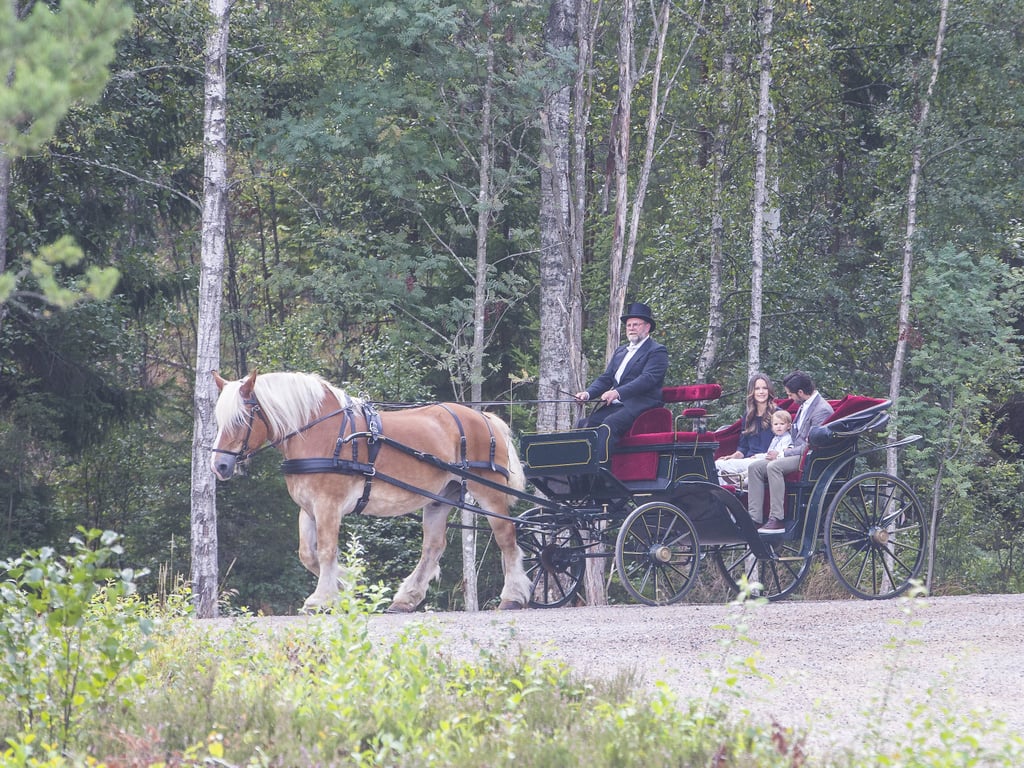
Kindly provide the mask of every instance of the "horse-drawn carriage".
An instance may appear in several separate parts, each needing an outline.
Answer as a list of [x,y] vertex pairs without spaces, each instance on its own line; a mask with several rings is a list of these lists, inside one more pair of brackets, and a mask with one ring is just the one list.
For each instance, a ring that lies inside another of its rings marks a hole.
[[[335,599],[340,577],[337,540],[341,517],[352,512],[394,517],[422,508],[424,539],[420,561],[397,592],[390,610],[412,611],[421,603],[444,550],[447,515],[452,506],[470,510],[488,519],[501,553],[504,579],[500,608],[556,607],[576,599],[588,558],[613,557],[618,578],[631,599],[653,605],[678,602],[694,587],[701,562],[711,560],[731,588],[738,591],[743,580],[760,582],[764,596],[776,600],[799,590],[816,554],[823,553],[841,583],[856,596],[874,599],[900,595],[921,572],[926,552],[925,511],[909,485],[898,477],[877,470],[855,474],[855,462],[866,454],[908,444],[920,436],[877,445],[869,440],[888,425],[890,401],[850,395],[832,403],[834,412],[824,428],[816,430],[799,472],[786,478],[786,532],[769,536],[759,534],[747,511],[744,491],[719,483],[713,460],[734,451],[739,438],[739,422],[715,431],[707,430],[705,404],[721,396],[718,384],[664,388],[663,401],[690,405],[676,416],[667,406],[644,412],[619,444],[610,447],[607,427],[522,436],[518,455],[507,424],[500,419],[456,403],[437,403],[408,409],[381,410],[308,373],[253,374],[235,383],[215,377],[221,392],[216,411],[219,430],[210,463],[219,479],[232,477],[237,463],[270,446],[280,449],[289,492],[299,506],[299,556],[305,566],[319,578],[305,605],[315,609]],[[511,510],[520,501],[531,507],[513,519]],[[783,400],[777,405],[795,410],[793,403]]]
[[[824,427],[814,430],[799,471],[787,477],[785,533],[762,536],[748,514],[745,490],[719,484],[714,458],[733,453],[740,437],[740,421],[713,432],[705,429],[706,409],[689,407],[676,416],[666,407],[644,412],[621,443],[609,450],[606,431],[599,429],[523,436],[521,451],[527,476],[548,500],[520,515],[519,539],[533,587],[530,604],[542,608],[571,603],[580,588],[587,558],[614,556],[617,575],[626,592],[635,600],[652,605],[679,602],[695,584],[701,562],[712,561],[731,589],[738,590],[742,579],[762,584],[761,594],[774,601],[796,592],[807,577],[815,554],[823,553],[839,581],[853,594],[868,599],[888,598],[904,592],[923,567],[926,550],[925,511],[910,486],[902,479],[877,470],[854,474],[857,460],[870,453],[915,442],[920,436],[909,436],[897,442],[877,444],[869,441],[888,426],[890,401],[851,395],[831,402],[834,412]],[[665,403],[703,403],[721,396],[719,384],[664,388]],[[795,411],[796,404],[782,399],[777,405]]]

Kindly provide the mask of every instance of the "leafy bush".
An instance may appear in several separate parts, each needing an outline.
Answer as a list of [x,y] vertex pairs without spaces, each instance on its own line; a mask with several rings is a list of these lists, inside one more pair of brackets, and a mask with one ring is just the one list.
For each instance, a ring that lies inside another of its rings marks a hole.
[[48,546],[3,563],[4,579],[0,584],[0,643],[4,649],[0,662],[0,687],[8,694],[1,712],[31,745],[35,735],[63,749],[76,740],[79,725],[97,709],[112,706],[120,695],[127,693],[145,680],[131,670],[145,649],[151,622],[137,614],[138,603],[130,599],[135,591],[133,570],[117,570],[106,563],[121,552],[115,533],[81,529],[82,538],[71,538],[74,554],[61,558]]

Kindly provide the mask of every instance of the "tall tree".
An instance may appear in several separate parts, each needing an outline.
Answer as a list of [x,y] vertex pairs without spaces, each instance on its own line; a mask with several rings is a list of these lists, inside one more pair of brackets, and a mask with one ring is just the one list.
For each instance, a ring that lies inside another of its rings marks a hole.
[[[908,183],[906,203],[906,222],[902,252],[902,270],[897,327],[897,340],[895,348],[890,379],[889,398],[898,409],[902,375],[906,360],[907,346],[911,331],[911,314],[914,244],[917,222],[918,189],[921,180],[925,135],[934,92],[939,75],[946,33],[949,0],[940,0],[938,21],[934,48],[931,56],[929,78],[925,92],[915,104],[911,117],[912,144],[911,153],[911,168]],[[896,475],[898,468],[898,451],[891,450],[887,452],[887,470]],[[895,426],[891,433],[891,441],[898,439]],[[935,528],[933,519],[933,536]]]
[[216,437],[214,411],[218,393],[211,372],[220,366],[220,316],[222,301],[222,276],[225,262],[228,182],[227,167],[227,70],[230,0],[209,0],[211,23],[205,47],[205,101],[203,126],[204,174],[201,259],[202,263],[199,291],[199,310],[194,391],[194,420],[192,449],[191,540],[192,558],[192,585],[197,615],[201,618],[215,618],[218,614],[218,547],[216,501],[216,480],[210,469],[211,448]]
[[[484,50],[485,71],[480,104],[480,153],[476,215],[476,261],[474,273],[473,326],[469,372],[471,400],[478,403],[483,400],[484,359],[488,333],[486,328],[489,265],[488,246],[495,206],[493,182],[495,149],[492,111],[494,107],[495,69],[494,31],[492,25],[497,16],[496,4],[491,0],[481,21]],[[476,572],[476,560],[477,542],[475,513],[465,509],[461,511],[462,525],[463,578],[466,611],[478,611],[479,605]]]
[[724,193],[726,185],[727,156],[730,132],[726,117],[730,112],[736,57],[731,44],[731,37],[734,12],[730,2],[724,2],[721,8],[721,34],[719,38],[723,44],[719,76],[721,103],[718,122],[713,128],[710,150],[711,188],[709,215],[711,220],[709,249],[707,328],[702,348],[696,364],[695,378],[699,382],[705,382],[718,359],[724,324],[723,283],[725,237]]
[[567,62],[571,60],[574,39],[578,36],[580,48],[589,41],[589,30],[577,26],[576,0],[551,0],[543,37],[546,53],[553,59],[552,82],[544,90],[544,103],[540,113],[541,132],[539,237],[541,245],[540,250],[538,394],[539,403],[536,427],[539,431],[550,431],[571,426],[572,406],[557,401],[565,399],[565,393],[581,389],[580,365],[579,286],[582,263],[575,247],[575,228],[578,212],[569,196],[573,192],[570,159],[573,95],[577,97],[576,110],[586,109],[585,93],[572,87],[584,77],[577,67],[575,74]]
[[[686,59],[686,52],[668,74],[664,74],[666,49],[671,23],[672,2],[665,0],[657,7],[652,7],[650,40],[643,50],[640,63],[635,61],[636,8],[632,0],[625,0],[619,30],[619,94],[612,123],[613,133],[615,196],[610,261],[610,290],[605,360],[609,360],[619,342],[620,321],[635,260],[641,220],[655,159],[667,139],[659,137],[664,111]],[[637,164],[635,185],[630,196],[631,139],[634,92],[637,83],[649,77],[650,89],[644,92],[647,102],[644,130],[644,145]]]
[[772,38],[774,11],[773,0],[763,0],[759,9],[761,48],[759,60],[759,94],[755,138],[755,167],[751,246],[751,304],[748,337],[748,376],[761,370],[760,349],[761,345],[762,293],[764,262],[765,217],[767,204],[767,152],[770,115],[772,111],[770,91],[772,76]]

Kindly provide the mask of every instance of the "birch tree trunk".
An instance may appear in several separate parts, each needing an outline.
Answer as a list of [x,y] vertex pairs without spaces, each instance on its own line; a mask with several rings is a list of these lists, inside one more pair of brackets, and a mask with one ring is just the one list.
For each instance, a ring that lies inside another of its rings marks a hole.
[[763,0],[760,10],[762,49],[761,47],[758,110],[755,140],[755,173],[753,203],[751,265],[751,304],[748,334],[748,375],[760,370],[760,351],[763,295],[763,269],[765,209],[767,204],[767,156],[768,130],[772,108],[770,96],[770,89],[772,78],[772,53],[771,46],[773,26],[773,0]]
[[[638,70],[634,62],[635,3],[626,0],[623,7],[619,45],[619,97],[614,120],[614,141],[615,201],[614,228],[610,258],[610,290],[605,361],[609,360],[619,343],[622,312],[634,260],[640,222],[652,166],[657,153],[657,134],[668,96],[673,87],[680,68],[662,84],[665,47],[669,29],[671,2],[664,0],[658,9],[654,22],[653,43],[646,49],[644,60],[653,57],[645,142],[635,191],[631,200],[629,195],[628,174],[630,157],[631,105]],[[604,558],[592,558],[587,560],[586,585],[589,604],[607,604]],[[599,554],[602,548],[598,543],[593,554]]]
[[[492,181],[494,146],[492,119],[494,77],[494,49],[489,21],[485,20],[486,48],[486,72],[481,107],[481,128],[478,207],[476,234],[476,258],[474,280],[474,330],[472,344],[470,377],[472,402],[482,402],[483,363],[486,340],[486,321],[488,250],[487,246],[492,216],[493,193]],[[477,533],[476,529],[477,515],[464,508],[461,512],[462,527],[463,577],[466,611],[479,611],[479,602],[476,563]],[[488,4],[487,20],[495,17],[493,2]]]
[[[729,144],[729,126],[723,118],[716,127],[711,150],[712,180],[710,257],[709,264],[709,293],[708,326],[702,350],[696,364],[696,381],[704,383],[717,362],[724,321],[722,301],[722,279],[725,233],[723,210],[723,196],[726,168],[726,160]],[[722,10],[722,39],[725,46],[722,57],[721,86],[721,106],[723,115],[729,114],[732,101],[733,76],[736,68],[736,58],[730,42],[733,13],[732,5],[726,3]]]
[[[654,19],[653,42],[645,53],[644,60],[652,57],[648,114],[645,127],[646,137],[634,194],[629,198],[628,171],[630,158],[631,104],[635,85],[639,78],[634,59],[635,6],[632,0],[625,1],[620,29],[619,54],[619,98],[614,119],[614,159],[616,190],[614,225],[610,262],[610,289],[607,342],[605,359],[609,360],[619,343],[620,317],[624,306],[635,255],[638,233],[651,171],[658,147],[657,135],[666,104],[682,65],[681,61],[672,75],[663,82],[664,53],[670,21],[671,2],[663,0]],[[646,71],[646,64],[639,71]]]
[[[0,143],[0,276],[6,271],[8,239],[8,226],[9,216],[8,212],[9,194],[11,182],[11,160],[2,143]],[[0,302],[0,332],[3,329],[8,311],[5,302]]]
[[[575,405],[547,401],[566,399],[566,393],[582,390],[579,355],[573,351],[579,349],[579,290],[581,263],[574,258],[575,211],[570,202],[570,128],[572,83],[567,77],[565,82],[547,91],[541,117],[542,137],[540,223],[541,250],[540,259],[540,338],[537,430],[544,432],[572,427]],[[559,60],[564,58],[561,54],[570,48],[577,19],[573,0],[552,0],[544,32],[545,49],[554,52]]]
[[210,468],[211,445],[216,438],[214,412],[217,394],[211,371],[219,368],[220,324],[223,270],[226,248],[227,194],[226,76],[229,23],[229,0],[209,0],[212,25],[207,37],[205,56],[204,156],[204,196],[202,220],[201,271],[198,307],[199,311],[194,398],[194,424],[192,448],[191,524],[192,586],[196,612],[199,618],[215,618],[218,614],[218,549],[215,478]]
[[[924,97],[914,110],[916,121],[912,126],[914,136],[911,160],[911,171],[908,185],[906,226],[903,241],[903,260],[898,319],[898,338],[894,355],[889,393],[894,413],[898,410],[902,374],[906,362],[907,344],[911,331],[910,315],[912,294],[913,244],[916,228],[918,190],[922,167],[923,146],[932,97],[939,73],[945,38],[949,0],[940,0],[938,28],[932,57],[930,77]],[[898,449],[887,450],[886,464],[888,473],[898,475]],[[935,516],[933,512],[933,524],[931,528],[929,547],[929,563],[934,550]],[[898,437],[895,418],[890,433],[890,441],[895,442]]]

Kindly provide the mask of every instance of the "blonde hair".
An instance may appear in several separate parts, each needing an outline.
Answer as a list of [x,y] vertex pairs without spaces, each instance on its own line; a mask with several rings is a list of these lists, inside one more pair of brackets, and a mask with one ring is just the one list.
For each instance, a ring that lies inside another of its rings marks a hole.
[[777,418],[783,421],[788,425],[791,425],[793,421],[792,415],[788,411],[784,409],[776,409],[772,415],[772,419],[774,420]]

